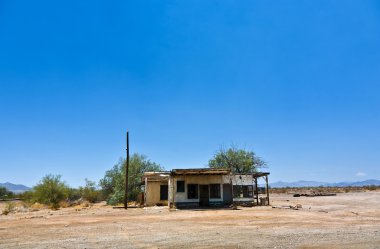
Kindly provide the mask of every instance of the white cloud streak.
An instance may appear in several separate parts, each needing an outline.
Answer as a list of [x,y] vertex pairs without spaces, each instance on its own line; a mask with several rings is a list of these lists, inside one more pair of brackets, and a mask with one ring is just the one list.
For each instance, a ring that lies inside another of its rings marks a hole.
[[366,176],[366,173],[362,172],[357,172],[356,175],[357,176],[359,177]]

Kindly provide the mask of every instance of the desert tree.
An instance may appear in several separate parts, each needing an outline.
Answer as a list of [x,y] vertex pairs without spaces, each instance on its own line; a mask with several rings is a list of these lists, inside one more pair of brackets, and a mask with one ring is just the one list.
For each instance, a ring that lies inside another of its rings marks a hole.
[[233,173],[248,173],[257,172],[259,168],[267,166],[266,162],[256,155],[255,152],[243,149],[238,148],[234,146],[227,149],[221,148],[215,153],[213,157],[209,160],[208,165],[211,168],[226,168],[230,169]]
[[[99,185],[101,189],[102,197],[107,200],[107,203],[113,205],[123,202],[124,197],[125,185],[125,177],[126,159],[120,159],[118,163],[114,165],[112,169],[106,171],[105,176],[99,181]],[[128,200],[137,200],[137,196],[142,191],[140,190],[141,184],[141,179],[144,172],[151,171],[160,171],[164,170],[160,165],[148,159],[147,156],[136,153],[131,156],[129,165],[128,176]]]
[[59,203],[67,198],[69,189],[65,182],[61,180],[61,175],[55,175],[49,174],[42,178],[40,182],[33,188],[32,193],[33,202],[34,201],[51,206],[53,209],[57,209],[59,207]]

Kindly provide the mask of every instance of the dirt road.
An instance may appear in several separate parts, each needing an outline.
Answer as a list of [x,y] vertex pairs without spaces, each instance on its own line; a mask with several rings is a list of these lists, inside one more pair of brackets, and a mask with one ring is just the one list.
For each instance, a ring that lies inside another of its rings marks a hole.
[[67,208],[56,211],[42,210],[33,212],[19,213],[0,216],[0,248],[380,248],[380,192],[354,193],[340,194],[336,196],[320,197],[307,197],[295,198],[289,195],[272,195],[272,205],[291,205],[302,204],[302,209],[298,210],[264,207],[242,208],[238,210],[184,210],[170,211],[164,207],[124,209],[115,209],[99,204],[83,209]]

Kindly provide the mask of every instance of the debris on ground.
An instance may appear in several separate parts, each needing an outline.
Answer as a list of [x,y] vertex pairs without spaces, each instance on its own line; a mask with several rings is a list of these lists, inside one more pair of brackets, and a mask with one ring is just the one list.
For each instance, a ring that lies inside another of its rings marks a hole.
[[291,205],[286,205],[276,206],[272,206],[272,208],[283,209],[288,209],[297,210],[302,209],[302,205],[300,204],[296,204],[295,206]]
[[317,192],[313,192],[311,193],[296,193],[292,196],[295,197],[300,197],[302,196],[307,197],[311,197],[328,196],[336,196],[336,193],[327,193]]

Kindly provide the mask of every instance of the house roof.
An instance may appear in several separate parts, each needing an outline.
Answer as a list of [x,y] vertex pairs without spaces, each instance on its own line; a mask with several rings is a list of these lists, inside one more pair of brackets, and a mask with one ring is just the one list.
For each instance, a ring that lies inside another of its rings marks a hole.
[[232,172],[228,169],[220,168],[193,168],[191,169],[174,169],[171,171],[171,175],[227,175],[231,173]]
[[[146,172],[143,174],[143,178],[146,178],[151,181],[157,180],[155,181],[167,180],[171,174],[172,176],[177,175],[230,175],[231,171],[231,170],[224,168],[191,168],[189,169],[174,169],[170,171],[154,172]],[[255,178],[266,176],[270,174],[269,172],[256,172],[254,173],[240,173],[242,174],[237,173],[233,174],[234,176],[245,175],[250,175],[254,177]]]
[[147,179],[149,181],[163,181],[168,180],[170,174],[171,173],[167,171],[164,171],[160,172],[144,172],[142,179]]
[[157,172],[144,172],[144,174],[142,175],[147,176],[158,176],[156,175],[164,176],[168,176],[170,173],[170,171],[159,171]]
[[254,177],[255,178],[266,176],[271,174],[268,172],[254,172],[252,173],[238,173],[232,174],[236,176],[250,175]]

